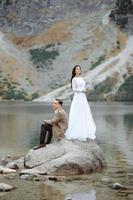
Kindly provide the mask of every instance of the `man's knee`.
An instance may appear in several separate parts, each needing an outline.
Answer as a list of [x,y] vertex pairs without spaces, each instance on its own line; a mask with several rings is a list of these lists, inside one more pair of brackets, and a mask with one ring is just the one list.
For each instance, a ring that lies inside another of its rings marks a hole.
[[42,123],[41,125],[41,129],[45,128],[46,127],[45,123]]
[[52,125],[45,122],[42,122],[41,127],[44,128],[52,128]]

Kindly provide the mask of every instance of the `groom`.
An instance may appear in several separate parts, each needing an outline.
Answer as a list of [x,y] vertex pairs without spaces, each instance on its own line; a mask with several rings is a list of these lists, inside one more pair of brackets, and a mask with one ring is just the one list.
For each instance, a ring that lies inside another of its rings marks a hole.
[[55,114],[53,118],[49,120],[44,120],[41,125],[40,136],[40,144],[37,146],[33,148],[35,150],[46,146],[46,144],[49,144],[53,136],[54,139],[60,139],[64,138],[64,134],[66,130],[68,125],[66,113],[63,109],[62,107],[63,103],[63,101],[59,99],[55,99],[53,102],[52,106],[55,112]]

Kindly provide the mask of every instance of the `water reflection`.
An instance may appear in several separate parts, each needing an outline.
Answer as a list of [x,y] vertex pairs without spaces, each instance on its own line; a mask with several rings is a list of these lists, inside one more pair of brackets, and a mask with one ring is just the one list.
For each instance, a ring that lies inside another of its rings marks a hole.
[[[106,155],[106,158],[109,166],[112,166],[112,169],[107,169],[115,172],[119,170],[118,168],[120,168],[125,172],[131,169],[133,165],[133,137],[133,113],[131,113],[131,111],[133,112],[132,106],[130,107],[129,105],[129,108],[121,105],[121,109],[116,108],[115,110],[111,107],[110,111],[108,110],[110,112],[105,112],[105,110],[104,109],[105,114],[103,115],[101,112],[101,116],[99,115],[95,117],[97,128],[97,137],[100,141],[99,143],[102,147]],[[110,107],[106,108],[109,109],[109,108]]]
[[[45,116],[48,117],[49,115],[48,109],[46,105],[35,106],[31,104],[30,105],[24,104],[15,105],[15,102],[13,105],[7,104],[6,106],[0,105],[0,153],[3,155],[8,155],[6,154],[13,155],[19,155],[23,154],[31,148],[36,144],[38,143],[39,139],[40,124],[42,120],[43,120]],[[50,112],[52,111],[49,108]]]
[[[19,103],[15,102],[7,103],[0,103],[0,147],[1,153],[13,154],[13,151],[18,153],[24,153],[30,148],[37,144],[39,140],[40,125],[42,120],[50,118],[54,114],[50,104],[45,104],[28,102],[23,102]],[[132,156],[133,148],[132,142],[133,140],[133,134],[131,134],[133,131],[133,112],[132,105],[117,104],[107,103],[109,104],[101,103],[92,103],[91,106],[92,111],[97,128],[97,134],[96,132],[97,137],[100,141],[100,143],[108,144],[112,146],[118,146],[120,152],[127,156],[127,160]],[[65,106],[65,110],[69,113],[69,104]]]
[[13,151],[19,152],[23,152],[24,148],[28,149],[29,148],[33,145],[33,142],[35,138],[36,135],[37,137],[37,131],[36,127],[37,123],[36,116],[34,115],[29,115],[28,117],[26,113],[20,114],[21,113],[17,113],[15,114],[4,114],[1,116],[0,114],[0,139],[1,137],[0,143],[1,151],[3,148],[3,152],[4,150],[7,152],[9,148],[10,153]]
[[[117,182],[119,177],[123,177],[123,182],[127,184],[132,183],[131,177],[133,176],[133,144],[133,106],[131,103],[130,105],[110,103],[107,104],[103,103],[92,103],[91,108],[97,128],[97,141],[104,151],[108,166],[103,173],[109,177],[117,177]],[[6,103],[0,103],[0,155],[19,155],[24,154],[31,148],[38,143],[39,139],[40,124],[43,119],[49,119],[53,114],[53,110],[51,109],[51,105],[47,105],[38,103],[29,103],[25,102],[17,104],[15,102],[11,102],[11,106],[8,102]],[[39,200],[48,199],[55,199],[66,200],[70,199],[83,200],[96,200],[101,199],[107,200],[109,192],[106,187],[102,187],[96,188],[93,184],[98,174],[94,174],[92,175],[86,175],[87,180],[86,182],[81,179],[80,186],[73,182],[69,183],[60,183],[58,186],[56,182],[50,187],[44,184],[40,184],[37,193],[37,198],[32,196],[27,199],[41,199]],[[64,105],[68,114],[70,105]],[[110,191],[110,197],[112,197],[112,191]],[[26,197],[27,193],[24,194]],[[32,194],[32,189],[30,189]],[[106,194],[105,196],[104,191]]]
[[125,114],[123,120],[123,122],[125,126],[127,129],[127,133],[130,134],[132,133],[133,129],[133,115],[129,114]]
[[96,200],[96,191],[95,190],[91,190],[88,192],[84,193],[80,192],[82,193],[78,193],[68,194],[66,195],[64,200],[71,200],[69,199],[74,200]]
[[45,184],[41,184],[39,187],[39,192],[40,196],[39,200],[45,200],[52,199],[50,200],[54,199],[52,200],[56,199],[59,200],[57,199],[61,200],[64,200],[64,194],[63,194],[58,190],[52,189],[54,188]]

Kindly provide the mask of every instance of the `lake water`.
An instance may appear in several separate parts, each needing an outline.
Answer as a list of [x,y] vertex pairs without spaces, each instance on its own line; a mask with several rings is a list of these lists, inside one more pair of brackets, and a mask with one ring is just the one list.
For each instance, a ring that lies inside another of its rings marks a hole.
[[[98,173],[85,176],[77,177],[75,181],[68,183],[56,183],[50,182],[46,184],[45,183],[27,182],[23,185],[23,181],[16,178],[6,182],[16,185],[20,185],[21,189],[12,191],[9,195],[0,196],[1,199],[17,199],[16,196],[22,193],[24,197],[20,199],[26,199],[31,200],[38,199],[40,200],[47,199],[51,200],[57,198],[61,200],[66,200],[70,199],[75,200],[101,200],[108,199],[110,200],[126,198],[118,195],[110,187],[101,181],[102,178],[110,178],[112,182],[117,182],[131,186],[133,185],[133,103],[126,103],[94,102],[90,102],[90,105],[97,128],[97,143],[100,145],[104,152],[107,163],[107,168],[102,173]],[[0,102],[0,157],[9,155],[12,156],[20,156],[25,154],[29,149],[38,144],[39,140],[40,125],[43,119],[49,119],[53,115],[53,111],[49,103],[29,102],[17,101],[19,102]],[[70,103],[65,103],[64,108],[69,114],[69,109]],[[5,181],[5,177],[0,176],[0,182]]]

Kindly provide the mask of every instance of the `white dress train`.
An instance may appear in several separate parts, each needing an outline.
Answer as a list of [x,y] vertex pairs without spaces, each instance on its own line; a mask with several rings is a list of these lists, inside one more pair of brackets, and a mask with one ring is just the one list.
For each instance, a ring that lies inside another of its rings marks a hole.
[[92,115],[85,93],[83,92],[85,89],[85,81],[80,77],[74,77],[72,80],[72,88],[74,92],[74,96],[71,104],[69,116],[68,128],[65,134],[65,137],[68,139],[75,139],[85,141],[88,139],[93,139],[93,140],[97,137],[95,136],[96,130],[96,128]]

